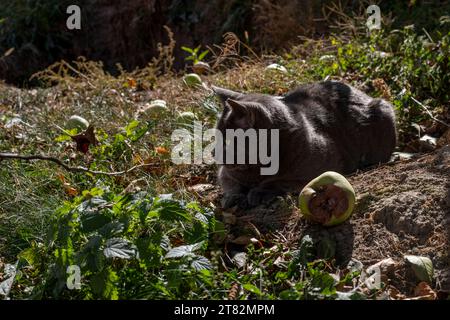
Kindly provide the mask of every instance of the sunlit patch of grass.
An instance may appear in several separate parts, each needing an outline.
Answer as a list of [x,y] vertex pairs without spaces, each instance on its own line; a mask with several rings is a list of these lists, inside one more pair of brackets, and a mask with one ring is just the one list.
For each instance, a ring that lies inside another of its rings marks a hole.
[[19,252],[29,246],[32,241],[42,242],[48,227],[49,218],[56,209],[66,197],[62,188],[56,181],[55,169],[45,164],[27,163],[3,163],[0,169],[0,213],[0,251],[4,257],[8,258],[12,261]]

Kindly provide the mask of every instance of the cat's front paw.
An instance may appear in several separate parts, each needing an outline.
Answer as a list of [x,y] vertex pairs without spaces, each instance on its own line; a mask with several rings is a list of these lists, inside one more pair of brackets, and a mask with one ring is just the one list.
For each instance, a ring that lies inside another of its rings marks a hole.
[[247,207],[247,197],[245,194],[239,193],[227,193],[229,194],[224,194],[221,200],[221,205],[223,209],[228,209],[238,205],[239,208],[243,208]]

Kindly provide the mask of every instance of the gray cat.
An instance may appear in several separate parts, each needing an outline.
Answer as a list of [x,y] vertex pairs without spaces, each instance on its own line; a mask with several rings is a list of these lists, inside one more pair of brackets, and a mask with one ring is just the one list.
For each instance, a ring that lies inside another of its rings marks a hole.
[[237,205],[243,208],[253,207],[270,200],[279,195],[298,191],[311,180],[326,171],[335,171],[343,174],[347,174],[364,167],[388,161],[396,145],[395,115],[392,105],[385,100],[372,98],[361,91],[346,84],[334,81],[326,81],[301,86],[281,97],[259,94],[246,94],[216,87],[211,87],[220,99],[224,108],[216,127],[225,135],[225,129],[251,128],[279,129],[279,169],[277,174],[269,176],[260,174],[260,164],[224,164],[219,166],[218,179],[224,193],[222,200],[223,209]]

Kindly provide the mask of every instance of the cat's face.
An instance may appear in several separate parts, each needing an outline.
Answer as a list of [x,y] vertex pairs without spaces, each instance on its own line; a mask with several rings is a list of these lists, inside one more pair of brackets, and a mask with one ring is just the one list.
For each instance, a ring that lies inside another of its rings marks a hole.
[[270,112],[267,106],[261,98],[261,95],[247,94],[240,93],[225,89],[213,86],[213,90],[220,99],[223,107],[221,115],[218,122],[217,127],[221,131],[225,129],[241,129],[245,130],[250,129],[269,129],[272,127],[273,123]]
[[245,145],[239,145],[237,142],[232,145],[234,157],[233,163],[224,164],[229,168],[239,170],[248,169],[251,164],[246,160],[246,164],[238,164],[237,158],[239,154],[244,155],[247,160],[251,152],[256,152],[255,148],[257,144],[255,141],[259,141],[260,133],[260,129],[272,129],[273,123],[270,112],[258,96],[249,94],[248,95],[216,87],[212,88],[221,100],[223,109],[217,124],[217,128],[221,133],[223,138],[223,160],[230,151],[230,139],[227,140],[227,134],[231,130],[235,130],[242,129],[244,133],[250,136],[257,136],[254,140],[247,139]]

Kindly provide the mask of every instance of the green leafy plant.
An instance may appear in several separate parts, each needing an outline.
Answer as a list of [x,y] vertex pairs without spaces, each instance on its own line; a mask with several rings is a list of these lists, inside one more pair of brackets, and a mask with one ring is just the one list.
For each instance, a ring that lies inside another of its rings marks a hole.
[[200,45],[195,48],[191,48],[183,46],[182,45],[181,49],[189,54],[190,55],[185,58],[186,61],[191,61],[194,63],[192,64],[197,64],[199,62],[203,61],[203,60],[209,52],[209,50],[208,49],[203,51],[200,54],[199,52],[201,48],[201,45]]
[[[42,278],[41,284],[33,289],[33,297],[74,298],[93,298],[110,299],[142,297],[153,298],[179,298],[189,294],[196,282],[196,276],[212,268],[210,261],[202,254],[207,247],[209,234],[214,231],[214,218],[211,212],[202,208],[195,202],[188,203],[159,197],[152,197],[145,193],[130,195],[118,195],[103,188],[99,187],[86,191],[71,202],[66,202],[57,212],[51,224],[47,239],[44,245],[29,248],[20,255]],[[82,285],[80,290],[68,290],[66,285],[68,277],[67,268],[74,265],[81,269]]]

